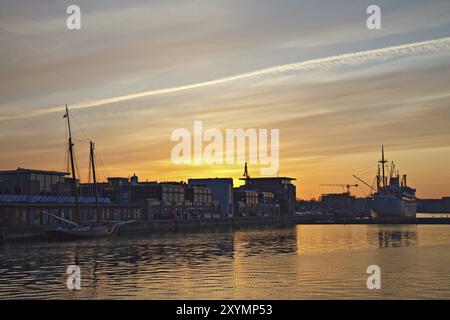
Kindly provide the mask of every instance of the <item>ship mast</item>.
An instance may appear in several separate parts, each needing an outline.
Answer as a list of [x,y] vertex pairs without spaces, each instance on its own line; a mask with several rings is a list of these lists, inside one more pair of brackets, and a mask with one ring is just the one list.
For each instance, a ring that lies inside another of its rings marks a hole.
[[382,168],[382,186],[385,187],[386,187],[386,183],[385,170],[385,163],[389,162],[384,158],[384,147],[382,144],[382,160],[378,162],[381,164]]
[[72,139],[70,121],[69,113],[67,105],[66,106],[66,112],[64,116],[67,120],[69,137],[68,140],[69,146],[69,150],[71,166],[72,180],[73,178],[72,185],[72,193],[75,199],[76,207],[75,215],[74,219],[77,223],[81,221],[78,195],[77,191],[76,178],[75,163],[73,147],[74,145],[72,141]]
[[99,215],[98,198],[97,184],[96,173],[95,164],[94,153],[94,149],[95,147],[94,142],[90,141],[90,159],[92,171],[93,181],[94,194],[95,198],[96,208],[96,219],[98,222],[99,218]]
[[377,180],[377,191],[380,191],[381,186],[380,181],[381,183],[380,179],[381,175],[380,177],[380,165],[378,164],[376,180]]

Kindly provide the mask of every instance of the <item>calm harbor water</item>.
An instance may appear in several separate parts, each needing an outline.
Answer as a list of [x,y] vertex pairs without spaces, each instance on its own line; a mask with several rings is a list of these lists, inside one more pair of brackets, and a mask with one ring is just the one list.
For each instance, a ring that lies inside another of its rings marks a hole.
[[[283,229],[247,230],[164,235],[144,237],[119,237],[112,239],[66,242],[25,242],[0,245],[0,299],[20,298],[59,299],[292,299],[355,298],[359,299],[428,298],[450,298],[450,225],[299,225],[293,228]],[[66,287],[66,267],[72,263],[81,267],[81,290],[69,291]],[[380,266],[382,274],[381,290],[371,291],[367,289],[367,267],[374,264]]]

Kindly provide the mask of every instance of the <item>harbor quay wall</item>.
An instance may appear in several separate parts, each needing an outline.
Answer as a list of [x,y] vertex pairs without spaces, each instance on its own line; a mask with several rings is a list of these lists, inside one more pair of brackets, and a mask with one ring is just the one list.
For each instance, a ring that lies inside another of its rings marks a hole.
[[265,226],[276,227],[281,227],[294,226],[300,220],[295,216],[270,216],[266,217],[239,217],[229,218],[207,219],[177,220],[164,220],[142,221],[127,225],[120,229],[120,234],[126,234],[144,232],[154,233],[163,232],[192,231],[210,229],[233,228],[241,228]]
[[[223,218],[210,219],[172,220],[158,220],[136,221],[122,227],[119,232],[120,235],[129,234],[150,234],[157,233],[162,234],[183,231],[193,231],[210,230],[228,228],[247,228],[267,226],[268,227],[284,227],[293,226],[300,221],[299,216],[272,216],[270,217],[245,217]],[[45,239],[47,230],[57,229],[60,225],[37,225],[35,226],[18,226],[0,227],[0,241],[10,241],[34,239]]]
[[[213,219],[171,220],[137,221],[131,224],[123,226],[119,231],[119,235],[131,235],[164,234],[178,232],[191,232],[207,230],[234,229],[240,229],[266,227],[275,228],[288,227],[292,227],[296,225],[322,225],[326,224],[335,225],[347,225],[362,224],[395,225],[404,224],[408,225],[421,224],[450,224],[450,218],[428,218],[369,220],[370,219],[325,219],[322,217],[308,217],[294,215],[290,216],[250,217],[221,218]],[[46,230],[51,230],[57,228],[57,225],[40,225],[38,226],[28,226],[0,227],[0,242],[5,242],[35,239],[46,239]]]

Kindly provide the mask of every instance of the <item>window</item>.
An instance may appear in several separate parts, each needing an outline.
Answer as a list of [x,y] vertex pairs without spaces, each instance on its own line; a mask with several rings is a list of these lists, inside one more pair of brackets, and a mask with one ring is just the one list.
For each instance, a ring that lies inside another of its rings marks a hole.
[[114,209],[114,214],[113,212],[114,216],[114,220],[120,220],[120,210],[118,209]]
[[21,224],[24,225],[28,225],[29,223],[29,219],[28,219],[29,217],[26,210],[24,208],[21,213]]

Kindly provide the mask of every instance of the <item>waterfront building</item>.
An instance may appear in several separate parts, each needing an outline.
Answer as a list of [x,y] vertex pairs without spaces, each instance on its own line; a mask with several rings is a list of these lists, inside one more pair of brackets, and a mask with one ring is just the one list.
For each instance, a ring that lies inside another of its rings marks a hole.
[[417,211],[417,212],[422,213],[450,213],[450,197],[444,197],[440,199],[418,199],[417,206],[418,204]]
[[271,192],[267,192],[261,191],[263,192],[258,192],[258,215],[261,216],[276,216],[280,215],[280,207],[276,200],[275,199],[274,194]]
[[[204,185],[196,184],[187,184],[183,182],[139,182],[138,177],[134,174],[130,179],[117,177],[111,178],[105,183],[97,183],[97,195],[110,198],[112,203],[131,204],[140,204],[146,208],[148,219],[178,219],[209,218],[219,216],[217,212],[219,205],[217,201],[213,201],[211,188]],[[82,184],[80,189],[82,196],[94,196],[94,184]]]
[[64,172],[29,169],[19,167],[15,170],[6,170],[0,171],[0,194],[21,195],[71,195],[71,186],[70,181],[67,180],[68,173]]
[[[163,182],[140,182],[135,173],[131,178],[117,177],[110,177],[103,183],[76,183],[80,215],[79,220],[83,222],[97,219],[110,220],[196,219],[225,218],[251,216],[273,216],[293,212],[293,206],[290,201],[295,198],[295,187],[290,182],[293,178],[264,178],[246,179],[246,185],[233,190],[233,179],[226,178],[189,179],[188,183],[175,181]],[[45,213],[76,221],[76,199],[72,192],[73,181],[63,172],[35,170],[18,168],[14,170],[0,172],[2,192],[0,194],[0,224],[5,225],[26,225],[61,223]]]
[[443,197],[442,199],[443,211],[448,213],[449,211],[450,213],[450,197]]
[[337,216],[353,216],[355,209],[355,197],[347,192],[342,193],[323,194],[321,197],[321,207],[323,212],[329,214],[333,214]]
[[295,210],[296,202],[296,188],[292,181],[296,180],[295,178],[283,177],[271,177],[251,178],[247,176],[246,178],[240,179],[245,181],[245,185],[244,188],[257,190],[261,192],[269,192],[273,194],[274,200],[280,207],[279,214],[284,215],[293,215]]
[[205,178],[203,179],[189,179],[188,182],[191,185],[202,185],[206,186],[210,188],[212,192],[212,198],[219,203],[220,207],[220,217],[233,217],[234,208],[233,193],[233,182],[232,178]]
[[261,191],[257,189],[253,189],[249,187],[244,185],[234,189],[234,202],[235,206],[234,213],[236,217],[253,216],[276,216],[280,215],[280,207],[274,196],[273,192]]
[[234,216],[238,217],[255,216],[259,216],[259,199],[257,190],[253,190],[242,188],[234,188]]
[[211,188],[204,185],[191,184],[187,184],[184,186],[185,190],[185,198],[189,201],[198,204],[209,204],[213,202]]
[[[54,225],[61,224],[61,221],[51,216],[52,215],[70,220],[74,220],[76,204],[74,196],[58,196],[4,195],[0,195],[0,227],[25,226]],[[145,220],[146,216],[145,207],[138,205],[113,204],[108,198],[100,197],[97,202],[94,197],[79,197],[80,219],[83,222],[95,220],[97,212],[99,213],[98,219],[103,220],[123,221],[132,220]]]
[[103,183],[98,183],[95,185],[92,183],[82,183],[80,186],[80,192],[82,196],[95,196],[95,186],[97,189],[97,195],[110,198],[112,203],[132,204],[144,204],[147,199],[155,197],[155,194],[160,194],[161,188],[157,182],[137,182],[137,177],[131,179],[119,177],[115,177],[111,178],[108,178],[107,182]]
[[189,183],[184,185],[185,191],[185,211],[188,217],[193,218],[216,218],[220,217],[220,213],[218,209],[220,208],[219,202],[213,200],[212,192],[211,188],[204,185],[190,184]]

